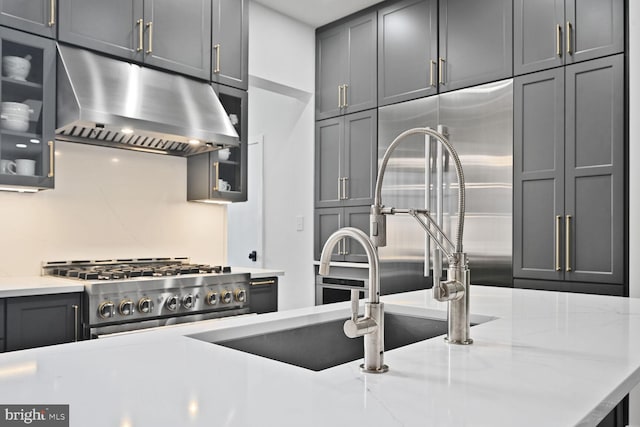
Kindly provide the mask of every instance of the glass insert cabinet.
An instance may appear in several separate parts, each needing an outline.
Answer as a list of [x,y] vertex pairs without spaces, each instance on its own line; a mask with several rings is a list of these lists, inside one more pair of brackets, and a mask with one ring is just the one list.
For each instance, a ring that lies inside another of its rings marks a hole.
[[54,187],[55,101],[56,61],[55,41],[5,28],[0,28],[0,54],[2,61],[2,74],[0,82],[0,189],[22,191],[35,191]]

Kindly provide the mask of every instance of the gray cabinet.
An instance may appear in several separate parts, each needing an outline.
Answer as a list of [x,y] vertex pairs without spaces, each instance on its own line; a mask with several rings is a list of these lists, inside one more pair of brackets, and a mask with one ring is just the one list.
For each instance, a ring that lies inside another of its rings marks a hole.
[[260,314],[261,313],[274,312],[278,310],[278,277],[269,277],[267,278],[252,278],[250,281],[249,305],[252,313]]
[[324,207],[370,205],[372,201],[377,169],[377,110],[370,110],[316,122],[315,173],[315,207]]
[[[0,28],[0,56],[4,59],[11,57],[30,66],[23,68],[17,68],[8,74],[6,67],[0,80],[0,97],[3,103],[0,130],[0,158],[2,162],[0,173],[0,183],[1,187],[23,190],[27,187],[31,190],[54,188],[54,149],[56,106],[55,102],[56,64],[55,41],[7,28]],[[26,115],[19,113],[15,110],[23,110]],[[18,71],[25,70],[24,74]]]
[[377,84],[376,61],[376,11],[359,15],[345,22],[341,21],[336,24],[318,30],[316,36],[316,119],[322,119],[360,111],[377,107],[376,92]]
[[379,9],[378,18],[378,102],[380,106],[430,95],[437,93],[438,73],[438,27],[437,0],[407,0]]
[[[359,229],[369,235],[369,221],[370,206],[357,206],[359,207],[339,208],[328,208],[316,209],[314,215],[315,226],[314,230],[315,234],[314,239],[315,244],[314,253],[315,260],[319,260],[324,245],[329,236],[339,229],[345,227],[354,227]],[[348,238],[344,238],[335,246],[331,257],[332,261],[353,262],[366,262],[367,258],[366,253],[359,243]]]
[[208,80],[210,76],[211,2],[206,0],[191,0],[180,2],[165,0],[59,0],[59,17],[60,21],[59,40],[130,60],[149,64],[173,71]]
[[622,52],[624,48],[624,0],[514,0],[514,73],[518,75]]
[[219,150],[194,155],[187,158],[187,201],[209,201],[213,200],[231,202],[242,202],[247,200],[247,157],[248,149],[247,132],[248,96],[247,92],[234,88],[221,85],[214,85],[214,89],[229,116],[239,137],[240,142],[238,147],[229,148],[229,156],[221,156]]
[[28,1],[22,0],[0,0],[0,25],[12,27],[24,31],[51,38],[55,38],[57,29],[56,18],[57,0],[32,0]]
[[618,284],[623,284],[624,275],[624,63],[622,54],[515,78],[514,88],[514,276],[518,278]]
[[211,80],[215,82],[246,90],[248,89],[248,0],[212,0],[212,7],[213,11],[212,28]]
[[440,0],[439,15],[439,92],[452,90],[512,77],[512,0]]
[[71,342],[81,339],[81,316],[80,311],[81,293],[71,293],[69,294],[62,294],[7,298],[6,303],[6,351],[18,350],[49,345]]
[[0,303],[0,353],[5,351],[5,300],[1,298]]

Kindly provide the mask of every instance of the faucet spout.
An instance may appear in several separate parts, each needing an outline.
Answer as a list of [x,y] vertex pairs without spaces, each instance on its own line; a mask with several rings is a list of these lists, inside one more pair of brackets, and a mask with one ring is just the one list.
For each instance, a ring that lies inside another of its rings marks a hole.
[[384,347],[384,312],[383,305],[380,301],[379,259],[376,249],[366,234],[360,230],[352,227],[345,227],[334,232],[327,240],[323,248],[320,260],[319,275],[329,275],[331,255],[336,244],[345,238],[352,238],[361,244],[365,250],[369,265],[369,275],[368,300],[365,304],[365,312],[364,317],[359,317],[358,311],[359,303],[359,290],[351,290],[351,318],[345,321],[344,328],[345,335],[351,338],[364,336],[364,362],[360,367],[363,372],[374,373],[382,373],[387,371],[388,367],[383,363]]

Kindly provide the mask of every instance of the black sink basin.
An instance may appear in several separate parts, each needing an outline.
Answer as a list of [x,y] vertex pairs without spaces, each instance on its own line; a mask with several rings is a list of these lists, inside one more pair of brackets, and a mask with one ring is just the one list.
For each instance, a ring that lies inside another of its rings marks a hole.
[[[362,358],[364,358],[363,337],[351,339],[345,336],[343,329],[345,318],[261,334],[213,342],[219,345],[308,369],[318,371]],[[385,313],[385,350],[390,350],[447,333],[447,323],[443,320],[392,313]],[[192,338],[201,339],[196,336]]]

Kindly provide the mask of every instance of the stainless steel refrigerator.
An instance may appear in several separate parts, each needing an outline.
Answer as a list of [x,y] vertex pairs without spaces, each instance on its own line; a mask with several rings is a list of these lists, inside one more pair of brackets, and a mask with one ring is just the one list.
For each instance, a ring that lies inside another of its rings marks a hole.
[[[381,159],[386,149],[397,135],[410,128],[427,126],[437,129],[440,125],[460,156],[466,183],[466,209],[463,248],[469,257],[472,284],[512,286],[512,219],[513,99],[512,80],[506,80],[379,108],[378,158]],[[382,190],[382,201],[385,206],[400,208],[427,208],[434,211],[439,204],[445,233],[452,238],[457,222],[457,198],[458,186],[454,168],[446,154],[439,156],[436,141],[431,142],[423,136],[414,136],[404,140],[392,155],[386,172]],[[380,249],[382,286],[390,290],[398,282],[430,285],[429,277],[431,268],[426,253],[433,250],[433,245],[429,246],[423,231],[411,216],[388,216],[387,246]],[[439,179],[436,164],[441,165],[442,172]],[[438,187],[442,188],[441,198],[436,197]]]

